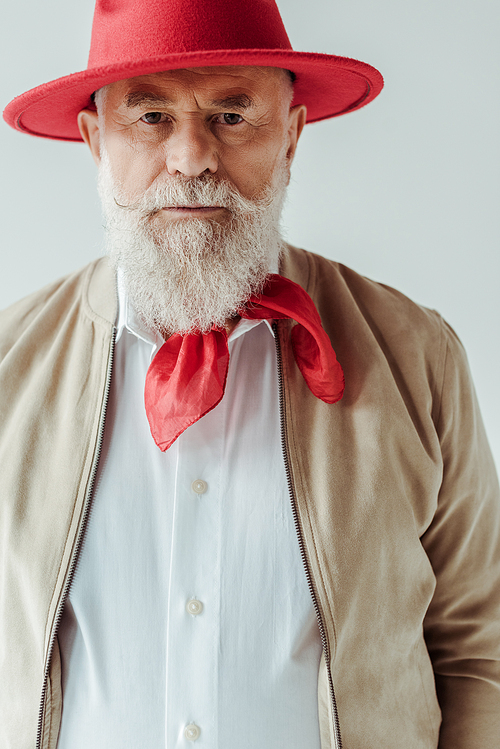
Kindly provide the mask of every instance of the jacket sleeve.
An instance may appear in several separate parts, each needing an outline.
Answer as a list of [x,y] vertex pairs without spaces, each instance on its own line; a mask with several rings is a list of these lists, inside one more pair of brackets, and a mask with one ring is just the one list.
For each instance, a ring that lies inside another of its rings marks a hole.
[[436,589],[424,623],[425,638],[434,669],[437,693],[442,712],[439,749],[497,749],[500,745],[500,499],[497,476],[482,422],[464,351],[454,332],[443,322],[446,352],[442,390],[435,416],[443,457],[443,475],[436,514],[422,541],[436,576]]

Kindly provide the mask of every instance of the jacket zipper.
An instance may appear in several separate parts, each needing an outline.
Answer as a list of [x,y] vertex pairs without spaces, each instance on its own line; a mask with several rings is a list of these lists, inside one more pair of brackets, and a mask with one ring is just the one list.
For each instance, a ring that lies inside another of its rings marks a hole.
[[68,596],[78,561],[80,551],[88,520],[99,462],[102,449],[104,426],[110,391],[114,354],[116,331],[114,327],[108,361],[103,404],[101,410],[96,451],[91,469],[90,480],[84,504],[82,519],[76,540],[74,551],[70,561],[68,574],[53,626],[49,644],[40,704],[36,743],[36,749],[41,749],[42,731],[47,684],[52,654],[65,603]]
[[285,417],[284,386],[281,349],[277,324],[273,323],[272,327],[275,338],[278,377],[280,422],[282,449],[286,475],[291,503],[294,522],[301,556],[306,575],[307,582],[312,599],[318,623],[322,646],[325,657],[332,707],[335,749],[342,749],[342,741],[336,699],[330,665],[330,650],[326,635],[326,630],[323,620],[313,581],[308,558],[306,552],[297,506],[296,497],[291,474]]

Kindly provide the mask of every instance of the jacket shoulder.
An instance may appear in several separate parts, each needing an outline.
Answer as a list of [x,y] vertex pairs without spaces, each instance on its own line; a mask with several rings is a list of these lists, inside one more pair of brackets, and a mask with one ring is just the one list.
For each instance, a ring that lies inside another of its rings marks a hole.
[[287,264],[291,271],[291,277],[303,286],[314,300],[322,315],[334,314],[341,319],[344,314],[360,316],[371,330],[387,335],[413,332],[425,336],[426,331],[432,337],[443,334],[448,328],[438,312],[417,303],[396,289],[366,277],[340,263],[308,251],[289,246],[287,254]]
[[460,341],[455,333],[438,312],[416,303],[394,288],[372,280],[341,264],[304,250],[289,248],[285,268],[293,279],[306,289],[315,302],[324,327],[328,334],[346,375],[353,385],[371,366],[388,375],[410,408],[410,402],[428,392],[434,418],[439,412],[447,362],[469,378],[467,357]]
[[62,321],[77,304],[88,305],[89,287],[93,278],[97,281],[93,286],[99,285],[102,268],[106,261],[101,258],[72,273],[58,279],[48,284],[0,311],[0,360],[2,360],[21,337],[31,326],[39,324],[45,328],[50,319],[55,331],[58,322]]

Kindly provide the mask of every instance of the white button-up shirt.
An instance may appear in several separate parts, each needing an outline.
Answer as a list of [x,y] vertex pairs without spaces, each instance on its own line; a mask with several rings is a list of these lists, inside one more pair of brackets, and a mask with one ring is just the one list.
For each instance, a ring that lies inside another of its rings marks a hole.
[[320,749],[316,684],[321,650],[318,627],[299,551],[282,456],[275,344],[269,323],[242,319],[229,338],[230,360],[225,397],[218,406],[186,430],[165,454],[158,449],[150,435],[143,398],[145,376],[153,354],[163,341],[142,327],[120,290],[120,309],[113,376],[101,458],[85,540],[59,632],[63,674],[63,715],[57,749],[175,749],[192,745],[214,749]]

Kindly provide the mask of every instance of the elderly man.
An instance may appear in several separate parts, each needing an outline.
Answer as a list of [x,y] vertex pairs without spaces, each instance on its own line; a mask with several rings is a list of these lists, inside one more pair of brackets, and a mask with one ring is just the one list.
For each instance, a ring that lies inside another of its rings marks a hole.
[[472,749],[496,749],[500,736],[500,504],[496,479],[463,352],[454,334],[438,315],[336,263],[283,244],[278,225],[295,149],[305,123],[355,110],[375,97],[383,85],[379,72],[361,62],[292,51],[273,0],[171,0],[98,0],[88,69],[17,97],[4,112],[9,124],[38,136],[86,141],[98,168],[110,260],[101,260],[14,305],[1,315],[1,626],[0,745],[12,749],[176,748],[185,746],[306,749]]

